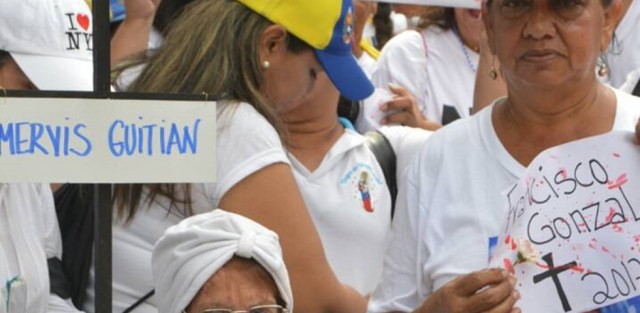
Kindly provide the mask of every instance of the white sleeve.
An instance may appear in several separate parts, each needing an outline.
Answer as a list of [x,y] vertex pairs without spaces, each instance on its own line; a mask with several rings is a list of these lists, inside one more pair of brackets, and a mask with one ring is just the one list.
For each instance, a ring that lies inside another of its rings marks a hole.
[[431,186],[422,186],[417,182],[421,182],[420,177],[422,170],[420,162],[417,158],[409,167],[405,188],[399,191],[394,218],[388,246],[385,257],[382,278],[371,298],[367,311],[371,313],[394,312],[410,312],[422,305],[425,290],[431,290],[431,286],[427,286],[427,281],[423,276],[422,267],[427,256],[422,239],[422,221],[426,219],[426,211],[422,201],[422,191]]
[[388,83],[394,83],[406,88],[416,97],[419,106],[424,115],[426,106],[427,92],[427,56],[426,47],[421,33],[412,30],[403,32],[390,40],[384,47],[378,60],[378,65],[376,70],[373,75],[372,80],[376,87],[388,89]]
[[48,306],[47,313],[72,313],[82,312],[75,308],[70,299],[66,300],[61,299],[61,298],[54,294],[50,294],[48,302]]
[[245,103],[229,104],[226,108],[218,108],[217,163],[217,179],[215,191],[206,191],[211,194],[219,201],[226,192],[243,179],[263,168],[276,163],[283,163],[290,164],[278,134],[272,125],[250,105]]
[[62,243],[60,231],[54,203],[53,195],[50,186],[47,184],[38,184],[37,189],[39,197],[40,206],[42,209],[44,240],[45,240],[44,244],[45,252],[47,259],[52,258],[62,258]]
[[[62,259],[62,241],[52,192],[50,186],[47,184],[40,184],[37,188],[42,211],[44,237],[45,241],[44,245],[46,257],[47,259],[54,258]],[[50,294],[48,298],[48,307],[47,312],[51,313],[80,312],[73,305],[70,300],[65,301],[55,294]]]

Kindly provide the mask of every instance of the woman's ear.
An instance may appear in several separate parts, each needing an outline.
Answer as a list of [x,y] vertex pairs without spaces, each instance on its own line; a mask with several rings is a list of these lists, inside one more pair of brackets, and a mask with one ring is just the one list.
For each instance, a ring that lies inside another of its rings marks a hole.
[[482,1],[481,10],[481,15],[485,30],[488,44],[491,54],[495,55],[496,53],[495,43],[494,28],[491,22],[490,11],[488,6],[487,1]]
[[615,29],[619,22],[621,18],[621,4],[619,0],[614,0],[609,7],[604,9],[604,20],[602,29],[600,47],[600,51],[603,52],[607,49],[613,37]]
[[288,35],[287,31],[283,26],[279,25],[270,25],[263,31],[260,37],[260,43],[259,47],[260,55],[260,60],[261,64],[266,61],[272,62],[275,57],[273,56],[287,51],[288,39]]

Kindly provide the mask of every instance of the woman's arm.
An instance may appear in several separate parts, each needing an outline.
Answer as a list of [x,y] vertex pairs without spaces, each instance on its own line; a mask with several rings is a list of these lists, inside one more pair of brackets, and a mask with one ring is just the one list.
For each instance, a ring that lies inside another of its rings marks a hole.
[[111,61],[112,67],[127,58],[133,57],[146,51],[153,22],[155,15],[161,0],[125,0],[126,16],[116,31],[111,40]]
[[335,312],[352,312],[361,313],[365,311],[366,305],[364,298],[350,288],[340,284],[329,266],[325,257],[321,241],[306,208],[289,166],[281,162],[264,168],[252,174],[231,188],[223,197],[220,203],[220,208],[239,214],[254,220],[277,233],[280,239],[286,265],[290,276],[296,311],[308,313]]

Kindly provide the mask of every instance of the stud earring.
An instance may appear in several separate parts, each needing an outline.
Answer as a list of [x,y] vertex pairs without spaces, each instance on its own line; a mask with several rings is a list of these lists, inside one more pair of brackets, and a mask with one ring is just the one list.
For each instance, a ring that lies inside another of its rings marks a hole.
[[262,67],[262,68],[266,70],[267,69],[270,67],[270,62],[266,60],[264,62],[263,60]]

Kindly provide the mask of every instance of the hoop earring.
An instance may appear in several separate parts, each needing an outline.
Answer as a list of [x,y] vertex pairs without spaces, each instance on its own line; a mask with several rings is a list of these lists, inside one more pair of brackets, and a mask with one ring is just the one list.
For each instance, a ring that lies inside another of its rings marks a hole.
[[498,74],[495,67],[495,54],[493,57],[492,64],[491,68],[488,74],[489,78],[492,80],[496,80],[498,76]]
[[270,67],[270,62],[266,60],[264,62],[263,60],[262,67],[262,68],[266,70],[267,69]]

